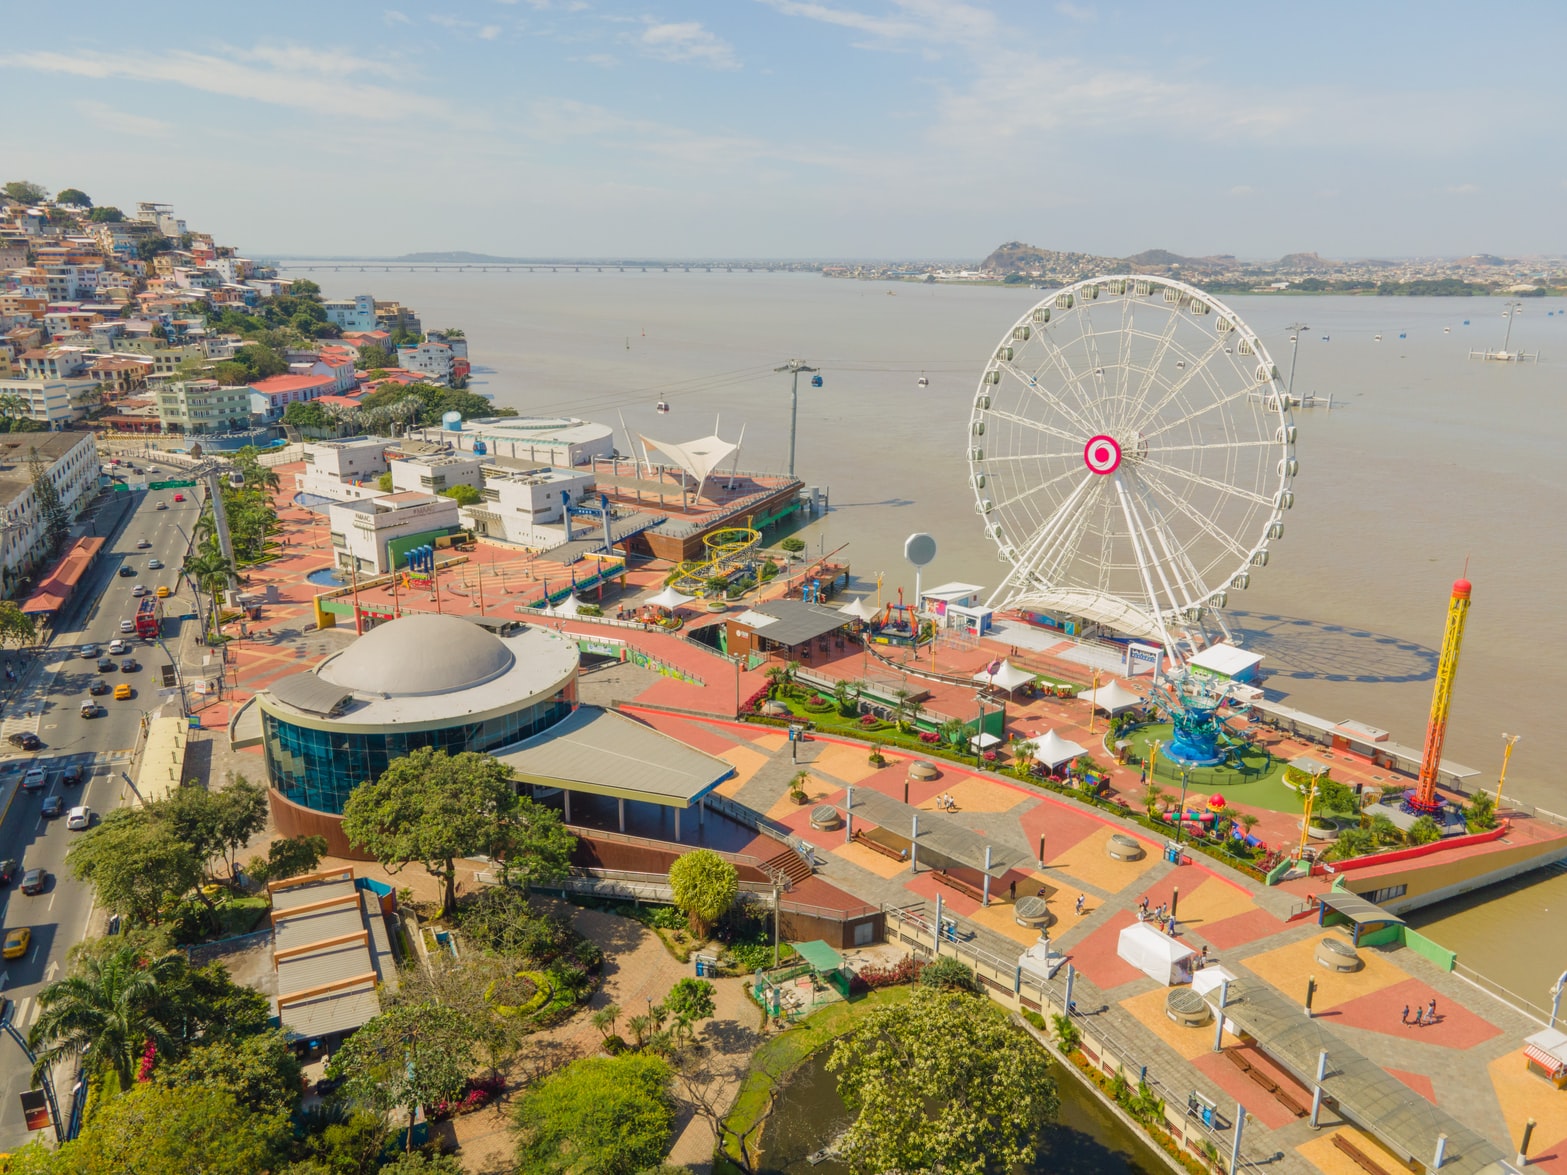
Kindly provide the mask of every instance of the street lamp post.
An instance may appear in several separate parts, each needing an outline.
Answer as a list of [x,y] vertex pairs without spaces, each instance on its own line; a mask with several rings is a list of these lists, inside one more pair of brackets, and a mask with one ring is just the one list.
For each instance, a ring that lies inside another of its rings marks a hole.
[[1496,807],[1500,810],[1503,800],[1503,788],[1510,758],[1514,747],[1522,735],[1509,734],[1503,731],[1502,736],[1504,740],[1504,757],[1499,777],[1496,798]]
[[1181,778],[1182,782],[1176,827],[1177,831],[1177,836],[1176,840],[1178,845],[1182,843],[1184,827],[1185,801],[1187,792],[1189,772],[1184,766],[1181,771]]
[[788,372],[792,374],[791,391],[791,410],[789,440],[788,474],[792,478],[795,472],[796,435],[798,396],[798,377],[800,373],[816,373],[818,369],[807,365],[800,359],[791,359],[785,364],[774,369],[778,373]]
[[1292,345],[1290,369],[1287,383],[1286,394],[1293,397],[1293,381],[1298,351],[1300,333],[1309,328],[1306,324],[1297,322],[1289,325],[1290,339]]

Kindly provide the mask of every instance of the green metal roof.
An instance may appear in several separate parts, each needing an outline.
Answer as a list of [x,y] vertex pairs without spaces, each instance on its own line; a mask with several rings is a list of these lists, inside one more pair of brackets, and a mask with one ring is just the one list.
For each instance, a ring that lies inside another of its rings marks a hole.
[[817,973],[826,973],[836,970],[843,965],[843,957],[823,940],[815,940],[809,942],[792,944],[799,955]]

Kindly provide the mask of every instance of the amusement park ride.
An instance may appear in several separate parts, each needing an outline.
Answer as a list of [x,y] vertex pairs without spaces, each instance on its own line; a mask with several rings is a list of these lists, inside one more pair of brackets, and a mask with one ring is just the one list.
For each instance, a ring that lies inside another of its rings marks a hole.
[[1245,737],[1229,725],[1233,720],[1248,715],[1252,706],[1233,692],[1233,684],[1200,676],[1183,669],[1171,675],[1156,674],[1147,698],[1148,704],[1166,715],[1172,723],[1173,733],[1170,742],[1157,748],[1154,753],[1165,757],[1179,768],[1215,766],[1227,762],[1233,752],[1247,745]]
[[1403,805],[1405,811],[1418,815],[1438,815],[1442,809],[1442,801],[1437,797],[1436,788],[1452,693],[1472,591],[1472,585],[1466,577],[1455,581],[1452,588],[1446,625],[1438,664],[1432,704],[1423,750],[1421,768],[1416,788],[1406,795]]

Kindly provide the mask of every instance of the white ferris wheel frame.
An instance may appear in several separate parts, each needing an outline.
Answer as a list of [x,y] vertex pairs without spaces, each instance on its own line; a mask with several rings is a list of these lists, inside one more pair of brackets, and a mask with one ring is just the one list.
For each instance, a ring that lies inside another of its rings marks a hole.
[[[1147,275],[1110,275],[1076,282],[1039,301],[1003,334],[980,378],[971,411],[967,441],[971,488],[986,531],[1011,569],[988,603],[998,611],[1040,605],[1099,622],[1128,636],[1157,639],[1178,663],[1183,643],[1194,652],[1207,640],[1210,621],[1229,637],[1223,617],[1229,590],[1246,588],[1252,568],[1266,565],[1293,499],[1295,429],[1288,392],[1258,335],[1225,303],[1182,281]],[[986,451],[988,423],[1037,434],[1039,452],[1012,454]],[[1107,590],[1111,558],[1096,556],[1087,540],[1098,535],[1101,551],[1129,549],[1133,557],[1113,565],[1121,580],[1135,578],[1130,590]],[[1167,310],[1162,332],[1135,329],[1129,307],[1142,304]],[[1119,329],[1095,333],[1089,308],[1123,304]],[[1053,507],[1044,521],[1019,523],[1019,501],[1038,494]],[[1086,329],[1066,343],[1081,352],[1072,363],[1050,336],[1080,318]],[[1022,388],[1033,415],[1004,411],[996,399]],[[1027,463],[1042,469],[1043,481],[1025,488],[1007,480]],[[1162,448],[1157,439],[1180,427],[1190,443]],[[1189,553],[1199,541],[1217,551],[1201,568]],[[1133,336],[1154,358],[1140,367],[1132,358]],[[1174,419],[1169,414],[1201,395],[1206,405]],[[1196,492],[1212,499],[1211,514],[1190,501]],[[1251,484],[1241,484],[1240,466],[1251,465]],[[1199,353],[1178,334],[1206,341]],[[1014,491],[1005,502],[995,500],[1002,487]],[[1219,466],[1220,477],[1194,468]],[[1103,378],[1112,369],[1115,387]]]

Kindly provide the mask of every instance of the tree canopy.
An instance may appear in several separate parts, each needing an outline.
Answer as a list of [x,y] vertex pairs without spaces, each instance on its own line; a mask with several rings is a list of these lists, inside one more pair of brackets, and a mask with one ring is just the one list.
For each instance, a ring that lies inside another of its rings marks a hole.
[[56,204],[67,205],[91,209],[94,204],[86,193],[79,189],[72,187],[56,192],[54,199]]
[[465,484],[456,484],[445,489],[440,492],[455,501],[461,506],[471,506],[483,501],[483,495],[481,491],[472,486]]
[[1,190],[8,200],[18,203],[27,204],[35,204],[47,199],[48,194],[46,189],[30,181],[21,180],[6,182]]
[[443,883],[443,912],[450,913],[455,907],[456,860],[478,853],[501,861],[505,877],[524,886],[564,875],[575,840],[564,828],[555,812],[517,795],[507,767],[491,756],[467,751],[454,756],[425,746],[392,763],[378,780],[362,782],[350,795],[344,807],[343,829],[350,842],[366,849],[391,873],[417,861]]
[[80,835],[69,848],[66,861],[74,876],[92,885],[99,903],[112,913],[155,924],[161,920],[166,904],[192,890],[204,877],[203,859],[168,824],[152,819],[147,809],[121,809],[107,813],[99,824]]
[[25,614],[13,600],[0,601],[0,646],[11,644],[22,645],[33,643],[37,638],[37,626],[33,618]]
[[257,1112],[291,1114],[299,1104],[301,1093],[301,1065],[280,1029],[270,1029],[253,1035],[221,1038],[191,1049],[184,1057],[154,1069],[154,1081],[172,1090],[193,1086],[218,1089],[230,1094],[243,1107]]
[[676,905],[686,914],[693,934],[703,935],[731,908],[738,894],[738,876],[735,866],[711,850],[699,849],[681,855],[670,867],[669,880]]
[[93,207],[89,215],[89,220],[94,223],[121,223],[125,219],[122,210],[114,206]]
[[838,1147],[855,1175],[939,1170],[948,1175],[982,1175],[1009,1170],[1036,1154],[1042,1132],[1058,1110],[1058,1100],[1046,1053],[1022,1032],[1010,1026],[986,999],[958,991],[915,987],[909,1002],[873,1010],[859,1029],[836,1044],[827,1068],[838,1074],[839,1092],[857,1117]]
[[519,1137],[519,1169],[538,1175],[630,1175],[661,1163],[670,1145],[675,1116],[674,1103],[670,1092],[671,1070],[662,1059],[649,1055],[630,1053],[615,1057],[597,1057],[576,1061],[541,1081],[519,1101],[514,1121]]

